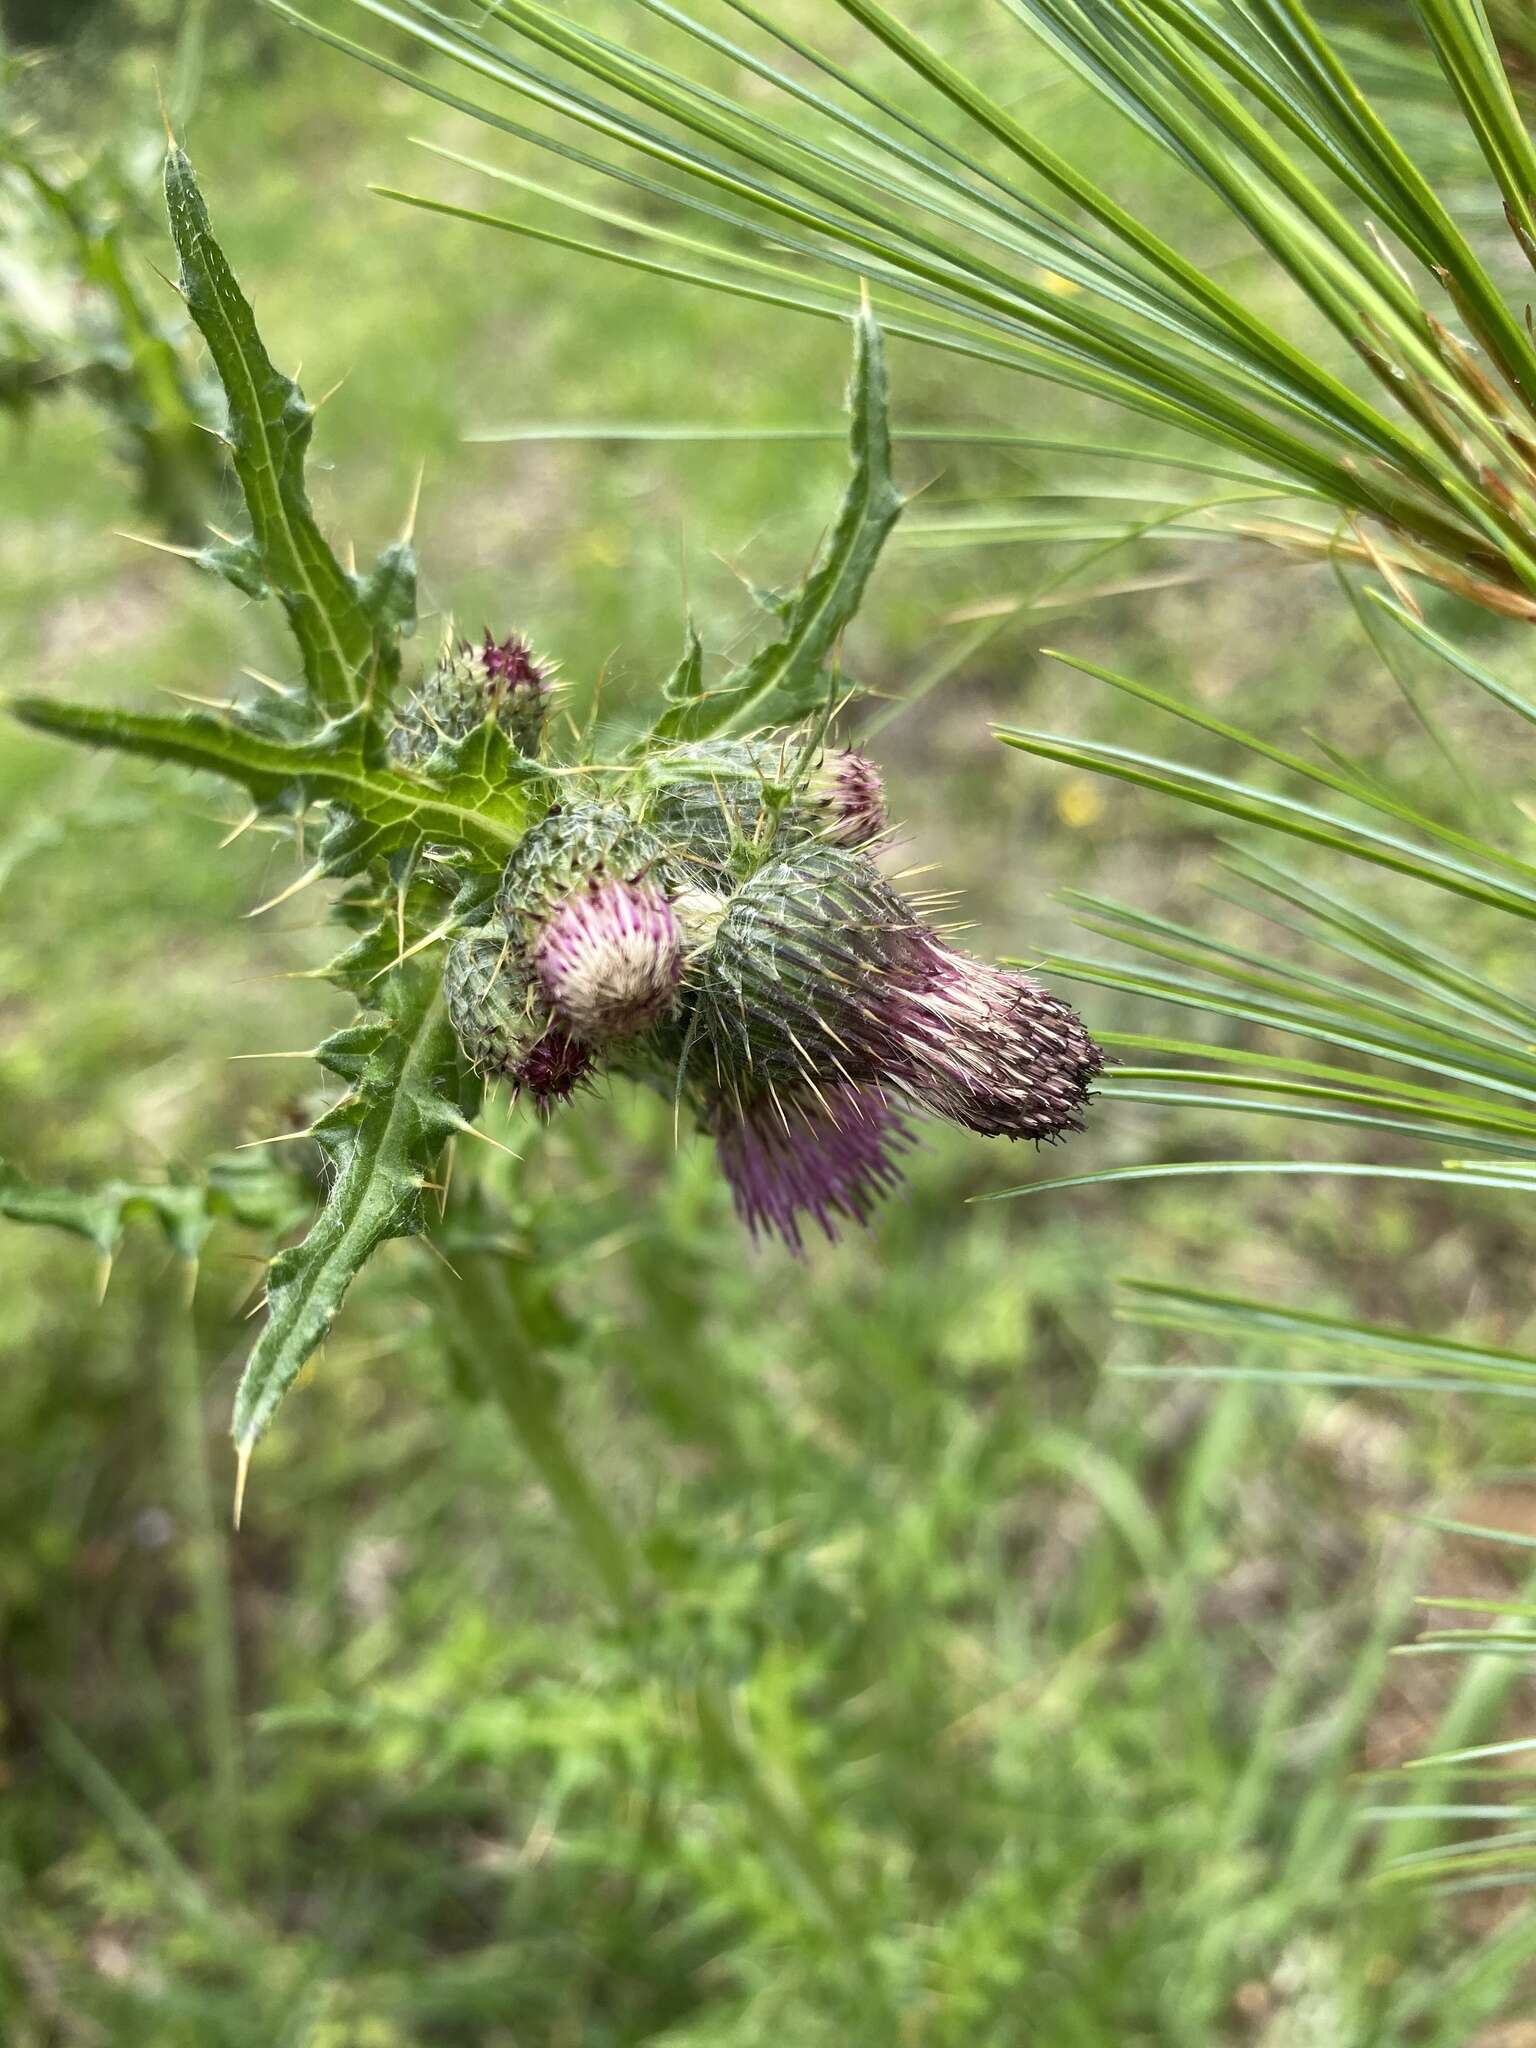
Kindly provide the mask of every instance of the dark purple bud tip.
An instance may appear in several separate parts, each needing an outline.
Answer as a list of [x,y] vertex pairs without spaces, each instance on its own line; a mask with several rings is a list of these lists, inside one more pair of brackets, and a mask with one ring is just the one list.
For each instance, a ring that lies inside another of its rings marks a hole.
[[527,1094],[540,1116],[546,1116],[563,1103],[589,1078],[594,1064],[591,1052],[553,1024],[524,1052],[510,1071],[515,1095]]
[[886,830],[887,818],[883,777],[871,759],[855,749],[828,752],[810,780],[809,791],[813,803],[824,819],[823,836],[836,844],[853,847],[869,844]]
[[[535,658],[526,639],[513,635],[498,643],[487,629],[478,655],[487,677],[510,686],[542,691],[549,681],[549,667]],[[470,655],[474,651],[466,644],[465,653]]]
[[605,879],[591,883],[561,903],[541,929],[533,947],[532,964],[547,1002],[556,1019],[578,1040],[598,1044],[636,1034],[653,1024],[673,1002],[682,970],[683,937],[670,902],[661,890],[650,883]]
[[769,1095],[748,1108],[722,1101],[713,1124],[720,1166],[732,1190],[736,1211],[754,1238],[774,1233],[796,1254],[804,1253],[801,1218],[812,1218],[830,1242],[838,1239],[840,1222],[868,1225],[877,1201],[901,1184],[902,1174],[895,1158],[913,1143],[910,1132],[880,1088],[842,1083],[821,1090]]

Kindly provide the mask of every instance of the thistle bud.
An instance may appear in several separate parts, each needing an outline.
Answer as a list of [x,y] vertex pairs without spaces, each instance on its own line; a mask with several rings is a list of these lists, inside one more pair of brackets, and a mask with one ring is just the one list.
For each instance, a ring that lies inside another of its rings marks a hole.
[[520,752],[531,759],[537,758],[541,752],[546,722],[554,692],[554,664],[534,657],[527,640],[513,634],[498,644],[487,630],[478,659],[497,704],[496,717]]
[[528,986],[514,958],[509,934],[503,925],[495,923],[458,937],[449,948],[444,967],[444,991],[449,1018],[465,1056],[479,1073],[490,1077],[509,1074],[521,1056],[529,1033]]
[[883,778],[877,766],[865,754],[851,748],[829,751],[811,775],[804,798],[809,809],[821,819],[821,836],[835,844],[850,847],[866,846],[886,831],[887,823]]
[[506,864],[498,891],[498,909],[516,933],[535,934],[565,901],[593,882],[608,879],[639,880],[659,857],[659,842],[635,823],[627,810],[614,802],[556,805],[526,834]]
[[445,649],[437,665],[405,705],[388,741],[392,756],[408,767],[421,767],[440,745],[462,739],[489,719],[495,721],[517,751],[530,758],[538,757],[553,690],[553,664],[535,658],[526,640],[514,635],[498,643],[488,631],[479,647],[467,642]]
[[679,925],[667,896],[652,883],[605,879],[593,881],[560,904],[540,930],[531,952],[533,970],[552,1015],[579,1041],[598,1044],[635,1035],[654,1023],[673,1002],[681,974],[683,943]]
[[858,853],[824,846],[805,848],[760,870],[734,894],[700,970],[699,1022],[720,1070],[739,1076],[742,1093],[757,1094],[765,1087],[874,1086],[987,1136],[1050,1138],[1081,1127],[1089,1087],[1104,1059],[1068,1004],[1023,977],[964,955],[923,925],[903,898]]
[[444,988],[449,1017],[466,1057],[483,1077],[510,1079],[515,1094],[526,1093],[543,1116],[570,1096],[593,1069],[593,1055],[555,1023],[535,1013],[528,981],[515,957],[509,933],[503,924],[495,922],[458,938],[449,948],[444,969]]
[[768,744],[718,740],[677,749],[664,763],[665,777],[654,796],[649,820],[672,858],[689,868],[722,874],[734,849],[753,841],[762,827],[764,780],[770,769]]
[[866,846],[885,832],[887,824],[883,778],[872,760],[854,749],[827,752],[803,780],[796,780],[804,736],[787,730],[750,741],[718,740],[677,750],[665,763],[665,778],[653,801],[652,824],[665,842],[669,856],[685,868],[709,877],[726,876],[738,851],[752,848],[760,858],[769,831],[783,848],[812,839],[845,846]]

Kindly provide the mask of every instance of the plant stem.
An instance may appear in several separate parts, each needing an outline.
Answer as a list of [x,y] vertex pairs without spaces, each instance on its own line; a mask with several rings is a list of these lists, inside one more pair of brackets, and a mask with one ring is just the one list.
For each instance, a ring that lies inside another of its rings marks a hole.
[[188,1261],[181,1270],[184,1283],[162,1326],[166,1411],[173,1489],[183,1527],[182,1560],[194,1617],[199,1667],[200,1714],[203,1746],[210,1775],[204,1837],[209,1865],[224,1885],[234,1888],[241,1869],[241,1818],[245,1779],[239,1712],[236,1634],[228,1571],[228,1548],[210,1471],[193,1308],[196,1267]]
[[[558,1417],[558,1391],[525,1342],[514,1290],[494,1255],[475,1253],[460,1257],[457,1279],[442,1280],[443,1323],[460,1368],[494,1395],[522,1447],[565,1518],[621,1621],[639,1619],[650,1588],[625,1534],[607,1510],[564,1433]],[[719,1677],[704,1673],[691,1685],[702,1754],[717,1776],[732,1787],[762,1836],[775,1842],[821,1916],[846,1945],[872,1996],[883,1996],[875,1968],[859,1932],[855,1893],[843,1884],[826,1855],[811,1814],[790,1790],[776,1782],[751,1740],[735,1724],[728,1687]]]
[[461,1279],[443,1287],[449,1340],[471,1380],[485,1386],[498,1402],[520,1444],[572,1530],[616,1611],[625,1619],[634,1615],[639,1605],[639,1573],[625,1537],[605,1507],[570,1446],[557,1416],[558,1392],[521,1340],[521,1321],[511,1289],[493,1257],[477,1253],[463,1259]]

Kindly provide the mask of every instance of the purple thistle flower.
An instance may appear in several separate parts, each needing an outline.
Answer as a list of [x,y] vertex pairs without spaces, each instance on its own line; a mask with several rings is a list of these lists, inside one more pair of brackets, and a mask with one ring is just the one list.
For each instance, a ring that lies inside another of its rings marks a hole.
[[701,971],[700,1023],[718,1066],[752,1099],[769,1083],[792,1092],[841,1082],[876,1087],[983,1134],[1042,1140],[1080,1128],[1090,1085],[1104,1059],[1067,1003],[1021,976],[961,953],[920,922],[911,906],[861,856],[823,844],[763,867],[732,896]]
[[1067,1002],[1016,972],[997,967],[953,948],[920,926],[909,933],[900,965],[886,980],[877,1008],[880,1031],[888,1038],[892,1080],[927,1109],[988,1137],[1055,1139],[1082,1128],[1090,1083],[1103,1068],[1105,1058]]
[[810,779],[808,793],[812,806],[826,819],[822,837],[835,844],[856,848],[872,842],[886,830],[887,820],[883,775],[873,761],[856,749],[839,749],[827,754]]
[[509,1069],[514,1095],[527,1093],[540,1117],[548,1117],[558,1105],[563,1104],[590,1075],[594,1064],[592,1052],[552,1024]]
[[719,1163],[732,1192],[736,1212],[754,1238],[776,1233],[796,1255],[804,1252],[800,1218],[812,1218],[830,1242],[837,1241],[839,1219],[866,1226],[878,1200],[901,1184],[902,1173],[892,1156],[911,1147],[911,1134],[880,1088],[843,1083],[822,1091],[764,1095],[749,1107],[721,1101],[713,1123]]
[[532,965],[552,1014],[578,1041],[597,1043],[632,1036],[654,1023],[674,1000],[682,968],[682,934],[668,897],[653,884],[605,878],[595,880],[560,904],[540,930],[532,948]]

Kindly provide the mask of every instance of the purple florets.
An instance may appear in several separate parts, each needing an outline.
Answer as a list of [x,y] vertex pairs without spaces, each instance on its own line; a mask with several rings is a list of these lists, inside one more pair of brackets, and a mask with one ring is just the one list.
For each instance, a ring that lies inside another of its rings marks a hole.
[[[512,688],[520,687],[530,690],[543,690],[548,684],[549,667],[534,659],[529,641],[515,634],[498,643],[487,628],[479,654],[479,659],[488,678],[500,681]],[[469,655],[475,651],[466,642],[464,652]]]
[[593,1053],[553,1024],[522,1054],[510,1071],[514,1094],[526,1094],[539,1114],[546,1117],[569,1098],[594,1070]]
[[766,1096],[749,1108],[722,1103],[714,1126],[719,1164],[730,1186],[737,1213],[754,1237],[776,1233],[794,1252],[802,1252],[801,1216],[813,1219],[830,1242],[837,1240],[839,1220],[867,1225],[877,1200],[902,1183],[895,1156],[911,1146],[911,1134],[880,1089],[843,1084],[813,1093]]
[[890,1082],[930,1111],[983,1135],[1054,1140],[1082,1127],[1090,1082],[1103,1070],[1104,1058],[1067,1002],[1022,976],[962,953],[920,926],[910,931],[894,969],[871,996],[872,1039],[885,1039]]
[[852,748],[829,752],[812,778],[809,787],[812,802],[825,818],[824,837],[835,844],[856,848],[871,843],[887,830],[887,818],[883,776],[869,757]]
[[479,652],[465,648],[485,677],[488,698],[498,718],[523,753],[533,758],[539,754],[553,691],[554,665],[535,658],[527,640],[514,634],[498,643],[487,629]]
[[682,934],[668,897],[655,885],[609,878],[595,881],[559,905],[539,933],[532,950],[532,965],[551,1012],[579,1041],[599,1043],[632,1036],[652,1025],[673,1000],[682,972]]

